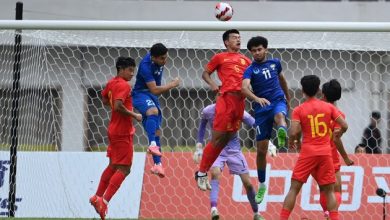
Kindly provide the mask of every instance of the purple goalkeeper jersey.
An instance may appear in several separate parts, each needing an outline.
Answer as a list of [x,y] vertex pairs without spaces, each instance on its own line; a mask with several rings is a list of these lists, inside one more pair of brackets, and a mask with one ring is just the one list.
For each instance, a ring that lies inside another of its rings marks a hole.
[[[206,130],[206,126],[208,128],[209,134],[212,129],[212,124],[214,119],[215,113],[215,104],[212,104],[207,106],[202,110],[201,115],[201,121],[198,133],[198,140],[196,140],[200,143],[203,143],[204,138]],[[224,155],[226,156],[238,153],[242,150],[241,149],[240,142],[237,134],[235,134],[223,150],[220,155]],[[244,111],[243,120],[244,123],[252,127],[255,126],[255,120],[248,112]],[[211,134],[207,136],[211,137]]]

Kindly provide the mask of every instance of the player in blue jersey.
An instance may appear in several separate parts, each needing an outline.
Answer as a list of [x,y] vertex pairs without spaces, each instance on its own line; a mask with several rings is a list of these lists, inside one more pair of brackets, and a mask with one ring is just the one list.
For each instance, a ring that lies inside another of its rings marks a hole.
[[[219,219],[219,215],[217,207],[219,188],[219,181],[223,168],[227,165],[231,174],[235,175],[239,175],[247,193],[247,197],[254,214],[253,220],[260,220],[264,219],[258,212],[258,206],[255,200],[255,196],[256,192],[251,183],[248,166],[247,162],[241,150],[240,142],[237,133],[236,133],[224,148],[211,167],[211,187],[210,196],[211,214],[212,220],[216,220]],[[203,144],[206,131],[211,131],[215,115],[216,104],[211,104],[204,108],[201,113],[201,119],[197,139],[196,150],[193,156],[194,161],[197,165],[201,159],[203,152]],[[244,110],[243,122],[251,127],[255,127],[255,119],[248,113]],[[269,149],[277,148],[273,144]]]
[[140,63],[136,77],[136,81],[132,93],[134,107],[142,114],[143,121],[142,122],[144,128],[147,134],[149,142],[148,153],[152,154],[153,156],[154,165],[151,170],[152,173],[157,175],[162,178],[166,175],[161,164],[161,147],[160,140],[161,130],[162,114],[157,96],[178,86],[180,82],[179,78],[176,78],[167,84],[165,85],[161,85],[161,81],[164,67],[168,57],[168,49],[161,43],[156,43],[151,47],[150,52],[144,57]]
[[286,144],[287,130],[286,117],[289,107],[289,103],[290,97],[288,93],[288,86],[285,78],[282,74],[282,67],[279,59],[267,59],[268,45],[268,39],[258,36],[250,39],[247,44],[247,48],[251,53],[254,60],[244,73],[242,85],[242,92],[245,96],[253,101],[253,105],[256,123],[257,158],[256,159],[259,184],[259,189],[256,198],[256,203],[261,203],[266,192],[265,180],[266,174],[266,157],[268,145],[274,123],[276,124],[277,128],[278,146],[283,148]]

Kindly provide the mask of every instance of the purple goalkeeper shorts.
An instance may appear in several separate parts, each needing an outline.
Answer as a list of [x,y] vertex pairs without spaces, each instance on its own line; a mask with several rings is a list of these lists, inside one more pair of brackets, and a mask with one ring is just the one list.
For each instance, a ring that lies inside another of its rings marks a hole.
[[216,160],[213,164],[212,167],[217,167],[221,169],[221,171],[222,171],[226,163],[229,169],[231,175],[232,174],[238,175],[242,174],[249,173],[247,161],[241,151],[238,153],[231,155],[229,155],[221,154]]

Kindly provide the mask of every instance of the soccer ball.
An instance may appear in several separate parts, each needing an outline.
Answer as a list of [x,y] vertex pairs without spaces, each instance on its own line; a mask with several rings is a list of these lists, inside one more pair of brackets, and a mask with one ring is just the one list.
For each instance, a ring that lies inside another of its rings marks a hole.
[[218,2],[215,8],[215,16],[218,20],[223,21],[227,21],[231,19],[233,15],[233,9],[230,4],[223,2]]

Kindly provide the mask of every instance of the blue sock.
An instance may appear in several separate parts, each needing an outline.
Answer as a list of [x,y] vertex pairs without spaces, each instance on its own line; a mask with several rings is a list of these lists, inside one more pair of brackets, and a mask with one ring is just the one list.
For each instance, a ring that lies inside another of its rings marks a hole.
[[265,181],[266,174],[266,170],[264,170],[258,169],[257,171],[258,175],[258,179],[260,183],[264,183]]
[[[161,163],[161,156],[157,156],[153,155],[153,160],[155,164],[157,164]],[[158,136],[155,137],[156,143],[156,145],[159,146],[159,149],[161,153],[161,150],[160,137]]]
[[155,138],[156,131],[158,127],[158,116],[156,115],[148,115],[150,116],[145,116],[147,117],[146,120],[145,125],[144,127],[148,137],[149,143],[149,145],[152,141],[156,141]]

